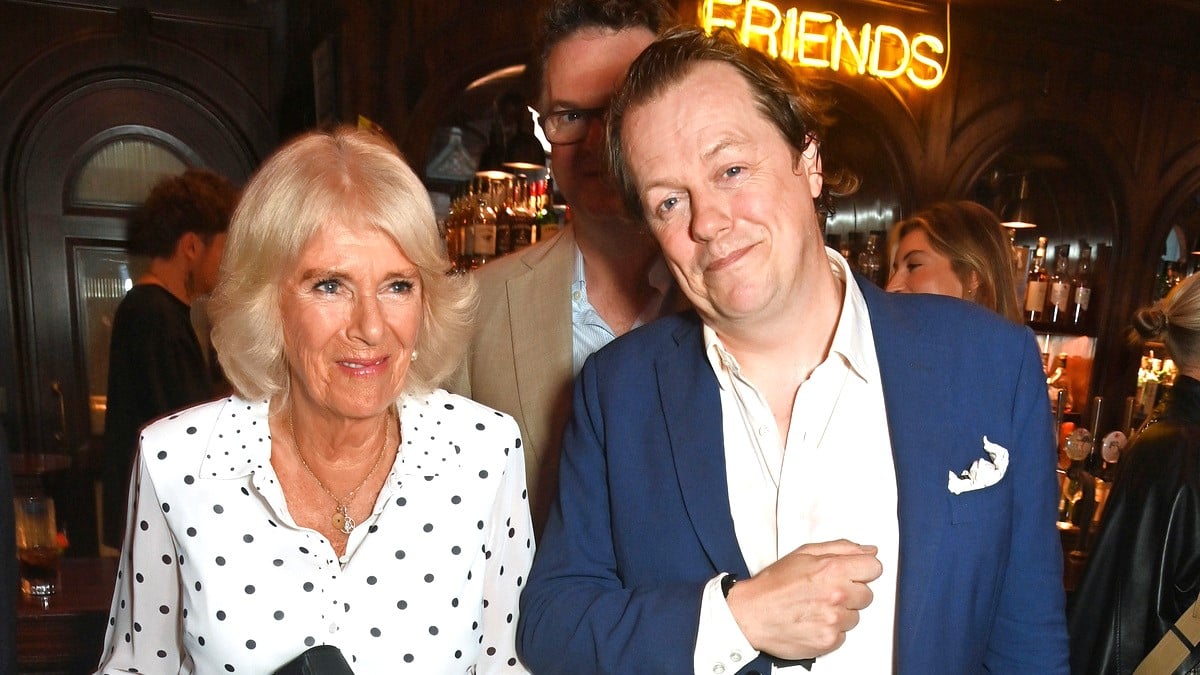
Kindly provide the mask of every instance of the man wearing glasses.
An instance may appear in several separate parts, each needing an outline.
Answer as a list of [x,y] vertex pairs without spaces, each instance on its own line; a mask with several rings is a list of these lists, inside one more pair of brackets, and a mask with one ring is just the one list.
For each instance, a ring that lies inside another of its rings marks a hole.
[[588,355],[618,336],[675,308],[675,294],[656,243],[640,222],[628,216],[608,176],[604,160],[604,114],[630,63],[661,31],[678,22],[674,10],[663,0],[554,0],[544,13],[541,34],[541,124],[551,147],[551,168],[559,190],[572,211],[571,225],[538,245],[488,264],[476,271],[480,287],[479,329],[455,390],[516,417],[522,431],[531,511],[535,530],[539,534],[557,487],[559,446],[569,411],[572,381]]

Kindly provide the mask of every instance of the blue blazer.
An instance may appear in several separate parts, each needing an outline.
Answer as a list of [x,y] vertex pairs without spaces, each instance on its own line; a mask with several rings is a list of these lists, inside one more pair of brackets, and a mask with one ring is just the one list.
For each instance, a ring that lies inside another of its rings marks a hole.
[[[974,305],[942,297],[887,294],[859,279],[866,298],[879,361],[898,484],[899,560],[897,610],[898,673],[921,675],[987,673],[1068,673],[1061,552],[1056,526],[1056,457],[1044,370],[1032,333]],[[560,466],[560,487],[521,602],[518,648],[533,673],[685,673],[692,669],[703,585],[721,571],[749,576],[735,536],[728,499],[718,385],[703,352],[702,324],[694,313],[684,313],[634,331],[592,356],[578,378]],[[948,472],[958,473],[983,456],[983,436],[1011,451],[1007,474],[994,486],[957,495],[948,492]],[[739,673],[770,673],[770,661],[760,656]],[[855,489],[854,476],[843,476],[847,490]]]

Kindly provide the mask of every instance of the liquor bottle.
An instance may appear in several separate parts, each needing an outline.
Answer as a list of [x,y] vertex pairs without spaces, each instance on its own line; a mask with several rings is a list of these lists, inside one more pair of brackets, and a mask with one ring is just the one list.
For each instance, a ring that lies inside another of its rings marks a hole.
[[1036,322],[1044,320],[1045,314],[1044,310],[1048,283],[1048,275],[1045,269],[1045,261],[1047,237],[1038,237],[1038,245],[1027,278],[1024,316],[1027,321]]
[[473,270],[486,263],[496,256],[497,213],[488,203],[487,200],[477,194],[474,207],[468,217],[469,219],[464,229],[464,242],[463,251],[460,257],[460,268],[464,270]]
[[514,222],[516,218],[514,213],[515,203],[513,198],[515,191],[515,179],[503,178],[489,181],[488,188],[490,205],[494,211],[496,217],[495,222],[496,228],[494,256],[498,257],[506,255],[513,251],[512,234]]
[[536,237],[537,242],[543,241],[557,234],[561,227],[559,217],[553,199],[554,186],[552,177],[548,177],[542,181],[539,181],[538,187],[540,206],[535,217]]
[[858,272],[869,279],[877,286],[882,286],[880,278],[882,267],[882,256],[879,250],[879,236],[876,232],[868,235],[865,249],[859,254],[857,262]]
[[1071,279],[1069,271],[1070,244],[1056,246],[1055,251],[1054,271],[1049,280],[1047,303],[1045,310],[1045,320],[1049,322],[1062,325],[1067,323],[1071,296]]
[[458,218],[462,194],[456,194],[451,201],[450,207],[446,216],[439,226],[445,244],[447,256],[451,263],[453,273],[458,271],[459,246],[458,238],[460,233]]
[[1073,290],[1068,320],[1069,324],[1076,327],[1083,326],[1086,322],[1092,294],[1091,261],[1091,247],[1082,241],[1079,260],[1072,284]]
[[513,189],[506,210],[508,219],[510,223],[510,250],[515,252],[528,247],[536,241],[535,228],[535,218],[530,198],[530,186],[527,177],[523,175],[519,175],[513,185]]
[[1057,358],[1055,369],[1047,379],[1048,392],[1053,410],[1059,414],[1058,397],[1060,391],[1065,392],[1062,414],[1073,409],[1071,395],[1070,383],[1067,373],[1068,354],[1060,353]]

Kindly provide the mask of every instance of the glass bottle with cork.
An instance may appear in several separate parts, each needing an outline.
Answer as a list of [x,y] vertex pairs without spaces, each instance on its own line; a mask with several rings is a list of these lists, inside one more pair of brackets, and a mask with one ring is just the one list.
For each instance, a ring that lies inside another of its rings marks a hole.
[[1039,237],[1036,251],[1027,278],[1024,315],[1026,320],[1032,322],[1039,322],[1044,320],[1048,281],[1049,276],[1045,268],[1047,237]]
[[1051,323],[1062,325],[1066,324],[1070,306],[1072,281],[1069,271],[1070,255],[1070,243],[1055,247],[1054,271],[1049,279],[1047,301],[1044,316],[1045,320]]
[[1068,323],[1072,326],[1078,328],[1086,324],[1093,290],[1091,268],[1091,247],[1085,241],[1081,241],[1079,260],[1072,283],[1073,289],[1068,319]]

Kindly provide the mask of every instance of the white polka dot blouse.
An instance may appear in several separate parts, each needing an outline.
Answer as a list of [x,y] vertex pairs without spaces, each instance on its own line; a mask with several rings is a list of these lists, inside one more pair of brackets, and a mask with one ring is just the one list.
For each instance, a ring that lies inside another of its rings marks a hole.
[[339,648],[355,673],[524,673],[514,647],[519,597],[534,553],[519,429],[511,417],[438,389],[428,395],[404,396],[399,402],[403,441],[370,517],[351,532],[346,553],[339,561],[331,545],[318,532],[298,526],[290,515],[272,465],[267,403],[230,398],[203,404],[158,421],[144,429],[131,497],[127,529],[99,673],[268,674],[313,645],[330,644]]

